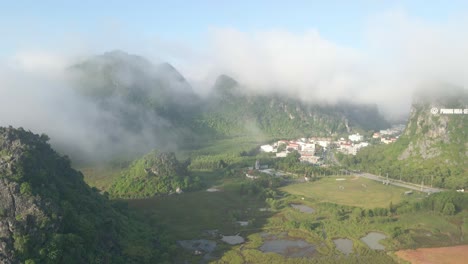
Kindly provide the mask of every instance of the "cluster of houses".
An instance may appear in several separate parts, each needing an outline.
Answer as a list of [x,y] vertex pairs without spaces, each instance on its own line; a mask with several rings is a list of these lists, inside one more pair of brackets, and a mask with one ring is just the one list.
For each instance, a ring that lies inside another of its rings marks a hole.
[[[261,146],[260,150],[264,152],[276,153],[276,157],[285,157],[293,151],[298,151],[301,156],[300,161],[315,164],[320,164],[321,159],[320,154],[321,150],[326,150],[331,147],[335,148],[339,151],[346,154],[356,155],[359,150],[365,147],[369,146],[369,142],[366,142],[364,136],[358,133],[350,134],[347,139],[341,138],[335,141],[330,137],[320,137],[302,138],[295,140],[287,141],[289,140],[280,140],[271,144]],[[398,125],[391,128],[374,133],[372,137],[375,139],[380,138],[382,143],[387,144],[395,142],[405,127],[404,125]]]
[[319,151],[328,147],[332,141],[331,142],[331,138],[303,138],[289,141],[285,140],[280,140],[271,144],[267,145],[263,145],[259,148],[264,152],[276,153],[276,157],[286,157],[290,152],[297,151],[301,155],[300,158],[301,161],[313,164],[319,164],[321,157],[316,155]]
[[313,164],[320,164],[321,159],[320,155],[321,151],[326,150],[331,147],[335,148],[339,151],[348,154],[356,155],[356,154],[360,149],[369,145],[369,143],[362,140],[364,140],[363,136],[358,133],[356,134],[348,135],[348,139],[342,138],[334,142],[331,138],[317,137],[307,138],[303,138],[296,140],[289,141],[285,140],[280,140],[272,144],[267,145],[263,145],[259,148],[264,152],[276,153],[276,157],[285,157],[294,150],[298,151],[301,156],[300,161]]
[[399,136],[398,135],[402,133],[405,128],[405,126],[403,125],[397,125],[385,130],[380,130],[379,132],[375,132],[372,137],[375,139],[379,139],[380,137],[380,141],[385,144],[388,144],[393,143],[397,140]]
[[364,147],[366,147],[370,144],[367,142],[362,141],[364,140],[363,136],[358,133],[357,134],[353,134],[348,136],[348,141],[343,138],[341,138],[336,142],[337,150],[343,153],[347,154],[356,155],[359,150]]

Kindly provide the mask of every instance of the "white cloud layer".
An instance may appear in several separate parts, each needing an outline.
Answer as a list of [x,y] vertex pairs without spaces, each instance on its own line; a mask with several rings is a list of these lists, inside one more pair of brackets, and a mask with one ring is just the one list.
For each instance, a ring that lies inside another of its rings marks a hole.
[[[347,47],[326,39],[315,29],[300,33],[294,33],[279,29],[257,32],[243,32],[233,28],[220,28],[212,30],[205,49],[197,50],[185,43],[165,42],[155,37],[157,43],[144,44],[132,35],[132,41],[126,41],[121,45],[130,52],[153,58],[167,59],[200,91],[206,93],[219,73],[231,75],[248,89],[259,93],[278,92],[286,93],[308,101],[319,101],[334,102],[345,100],[361,103],[376,103],[388,114],[399,115],[407,113],[413,92],[423,84],[433,81],[442,82],[468,87],[468,20],[456,16],[447,22],[431,23],[409,16],[403,12],[395,11],[370,18],[364,33],[365,38],[359,47]],[[77,54],[73,52],[23,50],[0,63],[0,125],[22,126],[39,133],[46,132],[58,141],[68,141],[67,135],[74,135],[81,144],[93,144],[89,140],[91,127],[82,127],[83,121],[96,115],[96,109],[74,96],[63,73],[65,67],[93,52],[88,45],[83,48],[75,48],[88,54]],[[108,43],[108,34],[107,39],[87,41],[100,44],[95,48],[100,52],[104,46],[114,50],[120,43]]]
[[[320,101],[335,102],[339,100],[349,100],[362,103],[376,103],[388,114],[399,115],[407,113],[414,90],[429,82],[446,82],[468,88],[468,31],[464,30],[468,25],[467,20],[456,18],[444,23],[434,24],[412,17],[400,11],[392,11],[370,18],[364,33],[365,37],[362,47],[352,48],[340,45],[324,38],[315,29],[300,33],[292,33],[285,30],[273,30],[261,32],[243,32],[230,28],[219,28],[212,31],[208,53],[210,60],[207,67],[203,62],[195,61],[191,68],[187,67],[184,73],[196,79],[198,75],[207,80],[206,75],[210,73],[213,80],[217,74],[225,73],[234,77],[248,88],[257,92],[283,92],[310,101]],[[200,73],[200,68],[205,69],[205,74]]]

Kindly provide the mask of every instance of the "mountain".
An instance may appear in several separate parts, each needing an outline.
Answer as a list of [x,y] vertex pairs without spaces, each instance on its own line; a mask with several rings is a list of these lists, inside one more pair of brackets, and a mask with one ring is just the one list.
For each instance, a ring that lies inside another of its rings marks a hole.
[[71,168],[69,159],[56,153],[48,144],[46,135],[36,135],[21,129],[15,129],[11,128],[0,128],[0,263],[10,264],[19,263],[155,263],[164,261],[163,253],[169,250],[162,244],[159,236],[142,221],[138,220],[99,193],[85,184],[81,173]]
[[468,186],[468,114],[446,114],[440,113],[440,109],[468,109],[468,91],[463,88],[440,84],[436,86],[430,86],[426,89],[415,94],[409,118],[404,132],[395,143],[363,149],[357,156],[352,163],[359,164],[364,170],[366,166],[376,173],[388,173],[392,177],[399,178],[401,173],[403,179],[417,183],[423,182],[441,187],[456,188]]
[[309,103],[281,94],[251,94],[236,80],[226,75],[222,75],[216,80],[208,97],[199,97],[181,73],[168,63],[153,64],[145,58],[120,51],[113,51],[86,59],[68,68],[68,72],[77,101],[83,101],[86,115],[78,113],[72,117],[83,131],[77,131],[82,140],[62,140],[59,150],[72,156],[74,161],[85,163],[96,163],[114,160],[132,160],[156,148],[163,151],[172,151],[217,138],[223,138],[235,136],[254,136],[262,138],[280,137],[284,138],[301,137],[309,135],[326,136],[337,135],[354,130],[366,130],[385,128],[388,124],[374,105],[360,105],[344,102],[334,105],[319,103]]
[[186,190],[197,184],[190,176],[187,167],[188,163],[180,163],[176,158],[174,153],[152,151],[152,152],[133,162],[128,168],[123,171],[121,176],[115,180],[109,190],[110,195],[114,197],[125,198],[133,198],[150,197],[161,194],[168,194],[177,192],[177,190]]
[[198,111],[199,99],[188,82],[173,66],[167,63],[153,64],[141,56],[133,55],[120,51],[113,51],[89,58],[68,68],[68,73],[71,77],[74,89],[79,98],[85,101],[96,110],[91,119],[86,121],[95,133],[89,140],[94,140],[97,147],[80,156],[88,155],[94,158],[100,157],[126,155],[131,158],[146,153],[155,147],[172,149],[178,140],[185,137],[191,133],[189,127],[193,114]]
[[347,132],[354,128],[366,130],[382,128],[389,126],[385,119],[380,115],[376,106],[358,105],[347,103],[332,105],[317,103],[309,103],[284,95],[279,94],[269,95],[247,94],[238,82],[229,76],[220,75],[215,82],[211,96],[207,100],[203,111],[197,119],[196,123],[210,128],[218,134],[232,136],[255,134],[261,134],[273,137],[283,137],[287,138],[310,135],[329,136]]

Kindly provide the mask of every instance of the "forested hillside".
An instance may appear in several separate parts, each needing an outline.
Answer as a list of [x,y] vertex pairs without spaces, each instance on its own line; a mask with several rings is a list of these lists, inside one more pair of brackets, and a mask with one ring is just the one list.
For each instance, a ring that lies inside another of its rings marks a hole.
[[384,128],[389,125],[380,114],[376,106],[356,105],[349,103],[343,103],[334,105],[302,101],[285,95],[277,94],[270,95],[252,94],[247,94],[237,81],[225,75],[221,75],[215,82],[212,95],[207,102],[203,112],[196,120],[197,124],[211,128],[219,134],[230,136],[253,134],[261,134],[272,137],[284,137],[288,138],[308,136],[328,136],[348,132],[355,128],[367,130]]
[[343,162],[348,165],[375,173],[384,175],[388,173],[390,177],[411,181],[419,184],[423,182],[427,185],[433,184],[435,186],[451,188],[460,188],[468,186],[468,115],[462,114],[454,114],[432,113],[431,108],[444,109],[468,109],[468,92],[460,88],[448,86],[443,90],[437,92],[430,90],[416,95],[405,131],[395,143],[388,145],[379,145],[363,149],[354,157],[343,157]]
[[109,190],[110,195],[114,197],[132,198],[145,197],[150,197],[161,194],[168,194],[177,192],[190,190],[192,188],[196,188],[200,184],[198,179],[191,177],[187,169],[188,164],[179,162],[176,158],[174,153],[159,153],[153,151],[142,158],[135,161],[126,169],[122,173],[115,181],[112,185]]
[[170,251],[162,232],[158,231],[156,223],[150,230],[147,220],[138,218],[122,204],[112,202],[84,183],[82,174],[70,168],[70,160],[65,156],[58,155],[47,143],[48,137],[44,135],[38,136],[22,129],[0,128],[0,262],[5,264],[24,263],[157,263],[167,261]]

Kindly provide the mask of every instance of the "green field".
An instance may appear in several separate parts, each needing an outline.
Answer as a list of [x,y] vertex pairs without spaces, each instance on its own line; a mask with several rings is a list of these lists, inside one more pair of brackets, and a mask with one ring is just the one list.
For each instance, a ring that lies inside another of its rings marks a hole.
[[106,190],[121,173],[121,169],[110,166],[96,166],[92,167],[85,167],[75,168],[83,172],[85,182],[92,187],[95,187],[101,190]]
[[[408,190],[406,189],[394,186],[384,185],[378,182],[364,178],[355,177],[351,177],[327,177],[314,182],[294,184],[282,188],[280,189],[291,194],[303,196],[307,198],[315,199],[322,202],[327,202],[351,206],[355,206],[365,208],[388,207],[390,203],[396,204],[405,199],[404,192]],[[340,178],[346,180],[337,181]],[[413,198],[419,194],[413,194]],[[339,189],[341,185],[343,188]]]
[[[129,200],[129,205],[140,210],[148,212],[148,216],[153,217],[161,224],[166,226],[175,239],[192,239],[202,236],[204,231],[209,230],[217,229],[222,233],[228,235],[234,234],[243,231],[247,229],[252,230],[262,226],[269,214],[266,212],[260,212],[259,208],[265,207],[265,202],[250,196],[242,196],[235,192],[227,190],[219,192],[213,192],[201,191],[161,197],[149,199]],[[248,227],[242,227],[235,221],[250,221]]]

